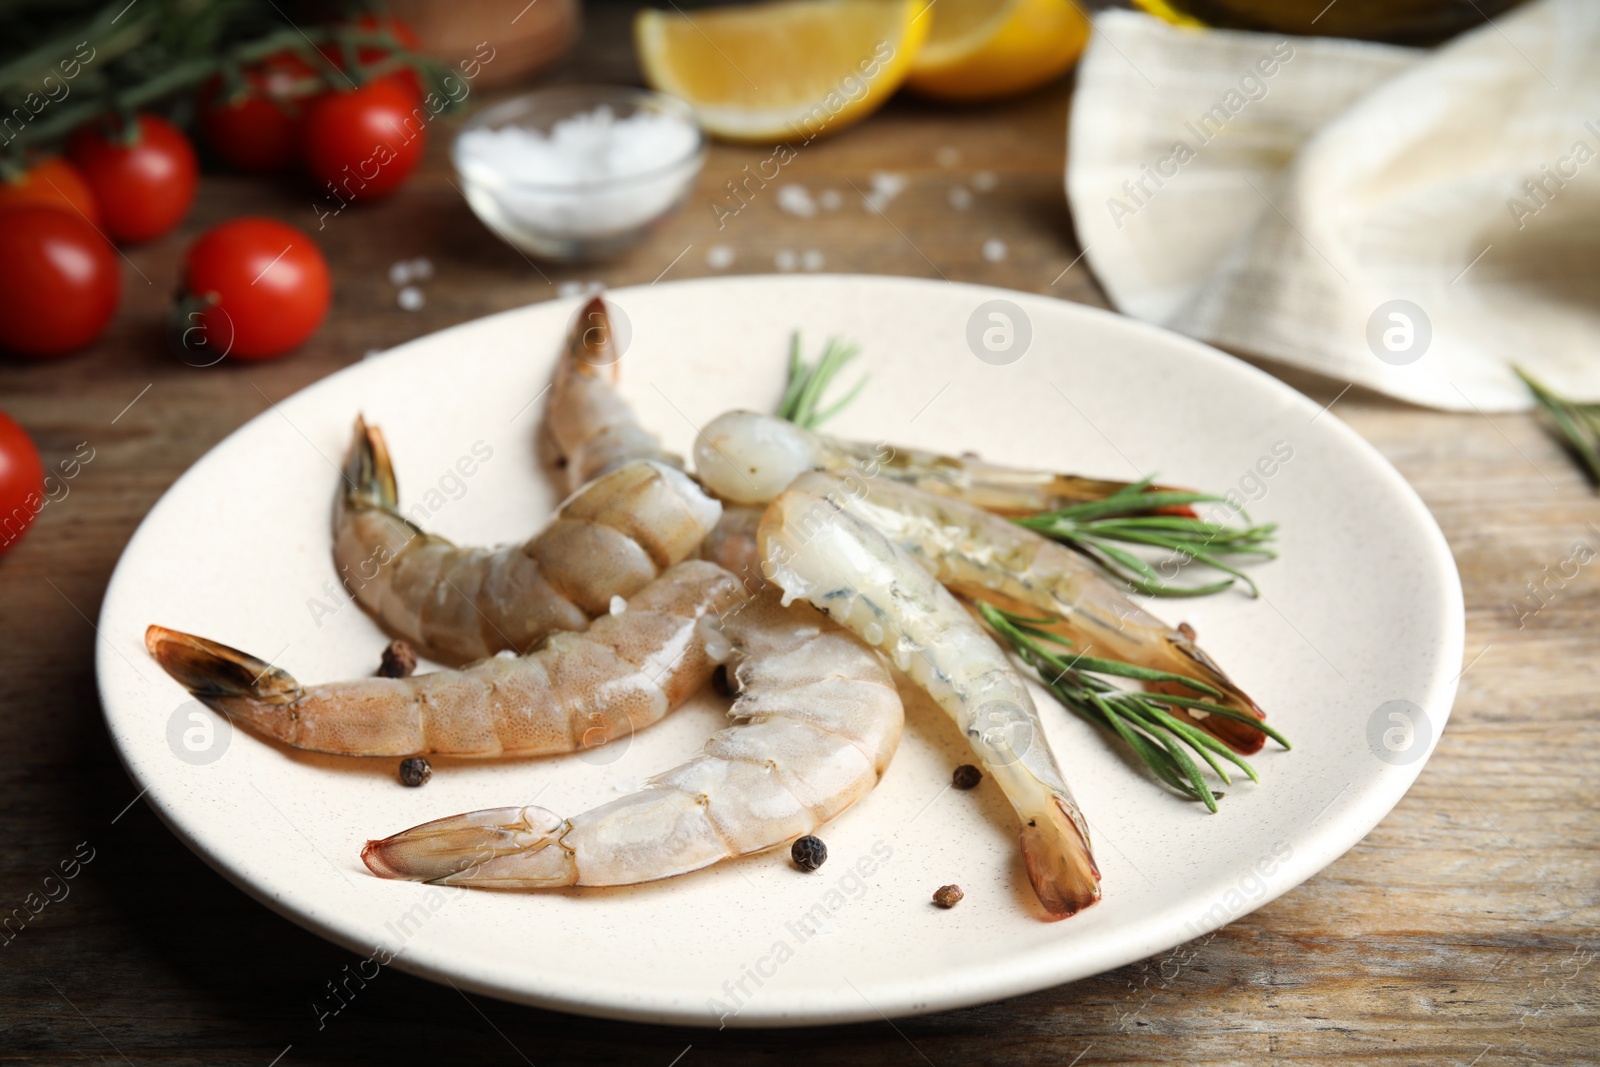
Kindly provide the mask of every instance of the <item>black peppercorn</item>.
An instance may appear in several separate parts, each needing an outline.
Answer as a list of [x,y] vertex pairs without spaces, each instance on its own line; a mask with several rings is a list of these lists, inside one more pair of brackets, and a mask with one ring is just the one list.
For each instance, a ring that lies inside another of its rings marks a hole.
[[431,778],[432,770],[429,761],[423,757],[411,757],[402,761],[399,767],[399,778],[402,784],[409,787],[419,787],[425,784]]
[[982,780],[983,774],[976,766],[969,764],[962,764],[953,771],[952,782],[953,787],[959,790],[969,790],[976,787]]
[[812,835],[806,835],[797,839],[792,846],[791,855],[795,864],[803,870],[813,871],[820,867],[827,860],[827,848],[822,840]]
[[380,678],[403,678],[412,674],[416,666],[417,658],[413,649],[404,640],[395,640],[388,645],[383,652],[380,666],[377,673]]

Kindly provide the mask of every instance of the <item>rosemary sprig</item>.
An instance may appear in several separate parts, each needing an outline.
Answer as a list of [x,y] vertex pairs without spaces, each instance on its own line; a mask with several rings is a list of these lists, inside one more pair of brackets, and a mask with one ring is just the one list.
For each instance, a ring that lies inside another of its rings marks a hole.
[[[48,4],[0,4],[0,114],[9,115],[62,79],[66,61],[75,61],[70,90],[42,105],[29,104],[21,119],[0,130],[0,178],[25,169],[29,150],[58,139],[105,114],[125,114],[183,94],[218,73],[232,89],[240,86],[240,68],[278,52],[294,51],[319,73],[283,93],[288,96],[308,95],[329,86],[341,89],[404,67],[412,69],[436,92],[446,71],[436,60],[408,51],[381,21],[374,29],[351,24],[287,26],[276,4],[259,0],[149,0],[135,6],[120,0],[97,4],[83,0],[61,0]],[[370,63],[359,62],[359,49],[375,45],[385,56]],[[341,71],[320,50],[332,44],[346,57]],[[172,109],[178,119],[192,100],[181,96]],[[453,105],[456,99],[440,91],[440,98]]]
[[834,338],[829,339],[815,365],[807,364],[801,354],[801,336],[798,330],[793,335],[790,358],[788,385],[777,412],[778,416],[807,429],[815,429],[834,416],[857,396],[867,383],[869,376],[865,375],[839,400],[820,410],[818,406],[831,381],[860,351],[859,346]]
[[[1221,760],[1234,765],[1253,781],[1260,780],[1250,764],[1217,739],[1168,709],[1193,708],[1250,724],[1289,750],[1290,744],[1279,732],[1252,716],[1203,698],[1221,696],[1213,687],[1188,677],[1118,661],[1070,654],[1071,641],[1039,627],[1054,620],[1029,618],[978,602],[977,609],[985,621],[1039,677],[1062,704],[1091,723],[1111,730],[1129,745],[1159,780],[1216,813],[1221,794],[1213,791],[1189,750],[1200,757],[1225,785],[1233,781]],[[1192,697],[1125,690],[1099,678],[1097,674],[1143,681],[1178,682],[1199,695]]]
[[[1253,597],[1260,593],[1252,579],[1226,559],[1230,556],[1255,556],[1275,559],[1276,553],[1266,545],[1274,538],[1276,523],[1238,526],[1170,512],[1176,508],[1224,499],[1210,494],[1173,490],[1151,490],[1150,478],[1127,486],[1102,500],[1086,502],[1013,520],[1026,527],[1085,553],[1139,592],[1157,596],[1190,597],[1209,595],[1229,588],[1236,579],[1245,583]],[[1182,558],[1181,566],[1196,562],[1231,576],[1213,583],[1197,586],[1176,585],[1166,580],[1149,561],[1120,545],[1124,544],[1162,548]]]
[[[1251,556],[1275,558],[1276,552],[1265,546],[1273,539],[1277,524],[1239,526],[1200,519],[1189,508],[1195,503],[1223,501],[1219,496],[1153,487],[1151,478],[1125,486],[1108,497],[1016,519],[1017,523],[1083,552],[1138,592],[1166,597],[1197,597],[1221,592],[1241,580],[1254,598],[1260,593],[1252,578],[1228,561],[1228,557]],[[859,347],[836,338],[829,339],[815,364],[808,364],[802,356],[800,332],[792,337],[787,388],[777,410],[777,416],[813,430],[835,415],[859,394],[869,378],[864,375],[843,397],[824,408],[820,406],[829,384],[860,351]],[[1180,568],[1195,562],[1228,575],[1222,580],[1198,586],[1177,585],[1165,579],[1152,563],[1123,545],[1167,550]]]
[[1600,487],[1600,404],[1575,402],[1554,392],[1520,367],[1512,365],[1512,369],[1528,387],[1541,408],[1548,414],[1586,469],[1591,481]]

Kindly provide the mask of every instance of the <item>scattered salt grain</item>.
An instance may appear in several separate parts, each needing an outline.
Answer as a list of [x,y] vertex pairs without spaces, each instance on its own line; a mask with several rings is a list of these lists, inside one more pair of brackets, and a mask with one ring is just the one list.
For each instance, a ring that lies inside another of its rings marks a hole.
[[411,285],[407,285],[398,292],[397,299],[398,306],[402,309],[408,311],[416,311],[421,309],[425,302],[425,297],[421,289]]
[[718,244],[713,246],[708,250],[706,259],[708,266],[715,270],[725,270],[733,264],[735,259],[735,252],[730,246]]
[[818,209],[809,192],[803,185],[787,184],[778,189],[776,200],[778,208],[787,213],[801,217],[814,217]]
[[971,182],[973,188],[980,192],[986,193],[994,190],[998,184],[998,180],[995,174],[989,171],[980,171],[973,175]]
[[949,204],[954,210],[964,211],[970,208],[973,202],[973,197],[971,192],[963,186],[958,185],[951,188],[948,195]]
[[1006,259],[1008,251],[1006,243],[998,238],[992,238],[985,241],[982,247],[982,254],[984,259],[992,263],[998,263]]
[[821,270],[825,263],[823,254],[817,250],[806,250],[801,257],[801,266],[808,271],[816,271]]
[[952,146],[943,146],[935,152],[935,160],[940,167],[948,169],[958,165],[962,154]]
[[908,182],[904,175],[886,172],[874,172],[871,177],[871,189],[863,197],[864,207],[868,210],[881,214],[889,203],[907,188]]
[[407,286],[413,282],[429,281],[433,275],[433,264],[427,256],[422,256],[407,260],[400,260],[391,264],[388,273],[388,281],[397,287]]
[[791,271],[796,268],[798,260],[796,253],[790,249],[779,249],[774,258],[774,264],[779,271]]
[[625,613],[627,606],[626,600],[621,595],[613,595],[610,600],[609,605],[609,615],[616,616]]
[[[554,122],[548,133],[519,126],[484,127],[463,131],[457,142],[458,158],[464,170],[479,170],[498,177],[498,201],[516,218],[551,229],[559,229],[577,235],[611,233],[643,224],[667,211],[683,190],[683,174],[671,164],[692,159],[700,134],[689,122],[669,114],[642,110],[620,119],[609,106],[603,106]],[[640,180],[606,189],[604,183],[633,178]]]

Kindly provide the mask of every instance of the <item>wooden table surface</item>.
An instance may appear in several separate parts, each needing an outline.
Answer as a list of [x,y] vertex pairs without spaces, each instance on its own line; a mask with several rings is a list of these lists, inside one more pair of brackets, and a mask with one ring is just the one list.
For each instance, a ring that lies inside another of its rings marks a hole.
[[[119,553],[142,516],[192,462],[265,406],[378,349],[491,312],[553,297],[563,282],[620,285],[709,274],[712,247],[732,249],[731,273],[770,273],[782,253],[820,252],[825,269],[971,280],[1105,306],[1079,255],[1061,189],[1069,82],[1003,105],[951,110],[899,99],[864,126],[803,149],[780,180],[844,193],[845,207],[807,219],[780,211],[771,186],[719,231],[711,204],[764,150],[715,147],[690,204],[644,246],[606,267],[537,268],[483,230],[450,182],[444,128],[434,132],[425,167],[392,201],[334,218],[319,235],[338,290],[331,318],[304,351],[276,363],[191,369],[163,352],[162,317],[186,246],[201,229],[240,213],[268,214],[315,231],[309,188],[209,174],[182,231],[126,253],[124,308],[93,350],[52,364],[0,363],[0,404],[32,433],[50,465],[87,443],[94,456],[0,566],[0,907],[10,913],[85,841],[93,856],[69,888],[0,948],[0,1063],[197,1063],[632,1063],[662,1067],[823,1059],[842,1064],[1076,1064],[1284,1060],[1461,1064],[1597,1062],[1595,910],[1600,882],[1594,659],[1600,652],[1598,579],[1585,569],[1528,619],[1526,584],[1558,570],[1577,542],[1600,545],[1600,502],[1532,416],[1440,415],[1350,390],[1333,407],[1417,488],[1449,538],[1465,583],[1468,661],[1451,723],[1424,775],[1391,815],[1350,853],[1285,897],[1178,951],[1084,981],[993,1004],[912,1019],[792,1032],[719,1032],[634,1025],[561,1015],[472,996],[388,969],[321,1030],[311,1003],[352,956],[258,905],[195,858],[136,797],[103,729],[92,668],[98,607]],[[562,79],[636,80],[622,9],[592,9],[584,43],[560,68]],[[421,311],[398,310],[388,265],[423,254],[436,266]],[[876,170],[903,174],[910,184],[878,218],[858,205]],[[1294,376],[1290,382],[1324,404],[1344,385]],[[963,212],[950,206],[950,189],[983,187],[994,180]],[[990,238],[1006,242],[1001,262],[983,256]]]

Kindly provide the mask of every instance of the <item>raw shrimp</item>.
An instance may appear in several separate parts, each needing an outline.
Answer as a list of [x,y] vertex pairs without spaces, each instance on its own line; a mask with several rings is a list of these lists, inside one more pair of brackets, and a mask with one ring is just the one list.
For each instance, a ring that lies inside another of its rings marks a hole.
[[147,629],[146,647],[168,672],[205,704],[269,737],[298,748],[355,756],[394,756],[433,753],[484,757],[540,755],[593,747],[652,724],[706,684],[717,665],[706,645],[723,641],[703,624],[740,602],[735,578],[710,562],[688,560],[672,568],[638,592],[619,612],[599,618],[585,633],[555,633],[539,651],[526,656],[496,655],[462,670],[444,670],[401,679],[371,678],[304,687],[282,670],[228,646],[156,626]]
[[644,428],[615,388],[621,355],[605,303],[599,295],[587,302],[571,327],[555,371],[546,408],[544,428],[557,465],[563,468],[569,491],[573,491],[610,470],[637,459],[652,459],[682,469],[683,459],[662,449],[658,437]]
[[564,501],[550,525],[526,543],[493,549],[459,547],[416,526],[399,512],[396,482],[382,433],[359,418],[335,509],[334,559],[346,588],[388,631],[413,643],[419,651],[444,663],[463,664],[505,650],[527,652],[552,631],[581,631],[618,596],[629,597],[667,568],[692,554],[720,517],[721,507],[678,468],[642,459],[611,470]]
[[715,562],[754,587],[762,584],[761,560],[757,540],[757,532],[764,508],[738,505],[725,505],[719,521],[703,542],[700,551],[701,558]]
[[[1171,628],[1127,597],[1083,556],[1033,532],[973,506],[891,482],[813,472],[796,478],[795,488],[817,495],[830,495],[916,558],[951,591],[1029,616],[1047,615],[1061,619],[1051,628],[1073,641],[1079,654],[1112,658],[1198,680],[1218,692],[1217,703],[1261,719],[1266,715],[1185,632]],[[1235,750],[1249,754],[1260,750],[1266,736],[1244,722],[1194,709],[1175,707]],[[1199,697],[1203,694],[1178,687],[1169,690]]]
[[1045,738],[1029,690],[1001,650],[945,588],[911,556],[834,499],[843,483],[833,475],[806,474],[767,508],[758,535],[768,577],[789,597],[807,600],[869,644],[888,653],[895,665],[931,695],[958,725],[986,770],[993,775],[1022,821],[1021,848],[1034,892],[1052,918],[1066,918],[1100,899],[1100,875],[1091,852],[1088,829]]
[[973,457],[955,457],[894,445],[849,441],[818,434],[781,418],[736,410],[717,417],[698,435],[694,453],[696,470],[703,483],[725,501],[762,505],[772,500],[802,472],[812,470],[880,476],[963,501],[995,513],[1010,516],[1032,515],[1087,501],[1103,499],[1131,484],[1002,466]]
[[874,788],[896,750],[902,727],[902,705],[886,665],[876,653],[804,604],[783,608],[773,592],[751,600],[724,619],[720,629],[740,693],[729,713],[735,724],[712,736],[700,755],[649,780],[641,790],[567,819],[535,806],[489,809],[436,820],[367,844],[362,855],[369,869],[382,876],[488,888],[539,888],[572,885],[624,885],[671,877],[729,858],[768,849],[816,829]]

